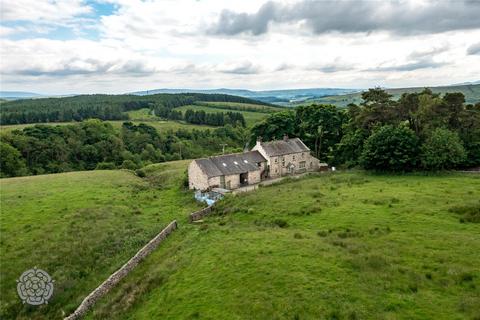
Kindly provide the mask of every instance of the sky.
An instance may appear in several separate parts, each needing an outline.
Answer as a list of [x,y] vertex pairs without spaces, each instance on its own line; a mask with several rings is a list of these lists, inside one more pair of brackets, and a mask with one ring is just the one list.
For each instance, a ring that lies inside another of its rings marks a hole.
[[121,93],[162,88],[241,88],[254,90],[327,87],[333,88],[403,87],[445,85],[480,80],[480,1],[473,0],[439,1],[336,1],[170,0],[1,0],[0,43],[0,86],[2,91],[27,91],[46,94],[97,93]]

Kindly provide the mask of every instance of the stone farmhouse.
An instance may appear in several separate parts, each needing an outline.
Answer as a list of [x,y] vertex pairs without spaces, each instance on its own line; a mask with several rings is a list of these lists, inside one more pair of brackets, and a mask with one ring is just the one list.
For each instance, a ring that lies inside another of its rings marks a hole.
[[317,171],[322,167],[326,167],[326,164],[320,164],[319,160],[314,157],[310,154],[310,150],[300,139],[296,138],[290,139],[286,136],[281,140],[276,140],[262,143],[261,139],[257,139],[257,143],[251,151],[240,153],[224,155],[194,160],[190,164],[188,169],[189,183],[189,188],[203,191],[215,188],[230,189],[236,189],[240,187],[259,183],[265,179],[298,174],[310,171]]
[[289,139],[288,136],[284,136],[283,140],[276,140],[263,143],[261,139],[257,139],[257,142],[252,151],[259,151],[267,160],[267,167],[269,170],[268,175],[270,178],[274,178],[287,175],[298,174],[310,171],[317,171],[320,167],[320,161],[310,154],[310,149],[298,138]]

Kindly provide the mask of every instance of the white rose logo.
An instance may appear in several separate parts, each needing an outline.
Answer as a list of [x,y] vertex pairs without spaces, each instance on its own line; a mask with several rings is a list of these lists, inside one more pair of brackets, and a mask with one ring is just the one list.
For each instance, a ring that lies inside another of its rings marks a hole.
[[32,305],[39,305],[48,303],[48,299],[52,296],[53,292],[53,284],[54,280],[51,279],[50,275],[46,272],[42,270],[35,267],[24,272],[17,281],[17,291],[19,296],[23,302]]

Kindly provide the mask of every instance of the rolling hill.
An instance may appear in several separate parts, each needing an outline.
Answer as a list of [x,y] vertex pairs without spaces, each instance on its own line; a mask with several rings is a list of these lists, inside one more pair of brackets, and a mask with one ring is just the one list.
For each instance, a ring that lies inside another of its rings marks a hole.
[[268,103],[272,103],[282,105],[288,105],[289,103],[303,101],[308,99],[312,99],[325,96],[345,94],[360,91],[357,89],[329,88],[290,89],[278,90],[262,90],[258,91],[242,89],[231,89],[222,88],[218,89],[203,90],[193,89],[157,89],[145,91],[135,92],[132,94],[143,95],[148,95],[162,93],[191,93],[226,94],[244,97]]
[[[462,174],[420,175],[376,175],[359,172],[314,175],[261,188],[256,192],[230,197],[219,203],[213,215],[196,224],[187,224],[188,213],[199,208],[191,193],[180,188],[187,161],[180,161],[148,166],[143,180],[124,170],[78,172],[6,179],[1,179],[2,214],[0,220],[1,295],[0,316],[6,319],[60,319],[71,312],[88,293],[119,267],[169,221],[175,217],[180,222],[180,228],[95,306],[86,319],[145,319],[160,318],[183,319],[352,319],[375,318],[443,319],[479,317],[480,255],[480,232],[478,218],[480,178],[475,175]],[[22,271],[33,266],[45,269],[55,280],[55,293],[48,305],[33,309],[20,303],[15,291],[15,280]]]
[[[0,264],[0,319],[61,319],[74,310],[85,296],[111,273],[117,269],[173,219],[184,219],[188,213],[200,207],[190,194],[182,191],[181,182],[187,161],[180,161],[155,165],[145,168],[149,175],[148,179],[141,179],[128,170],[89,171],[0,179],[2,211],[0,217]],[[35,266],[47,271],[55,281],[54,297],[47,305],[34,308],[22,304],[17,295],[15,281],[23,271]]]
[[[435,87],[428,87],[435,93],[444,94],[448,92],[460,92],[464,94],[466,99],[466,103],[470,103],[474,104],[480,102],[480,84],[464,84],[462,85],[443,86]],[[312,102],[320,103],[338,105],[336,106],[344,107],[351,103],[359,104],[362,101],[361,96],[361,92],[352,93],[341,95],[335,95],[323,97],[316,99],[309,99],[300,103],[314,103]],[[386,89],[387,92],[393,95],[396,100],[404,93],[421,92],[426,87],[413,87],[411,88],[400,88]]]

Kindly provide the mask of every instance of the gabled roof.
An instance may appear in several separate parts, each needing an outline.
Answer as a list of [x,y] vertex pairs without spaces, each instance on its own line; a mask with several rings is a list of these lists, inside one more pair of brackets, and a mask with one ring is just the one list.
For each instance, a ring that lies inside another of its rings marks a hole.
[[261,142],[261,145],[265,151],[268,156],[278,156],[290,154],[295,153],[308,152],[311,150],[298,138],[290,138],[292,139],[280,140],[276,140],[268,142]]
[[268,161],[257,151],[251,151],[242,153],[232,154],[194,160],[208,177],[213,177],[225,175],[239,174],[251,171],[255,171],[259,170],[257,163]]

